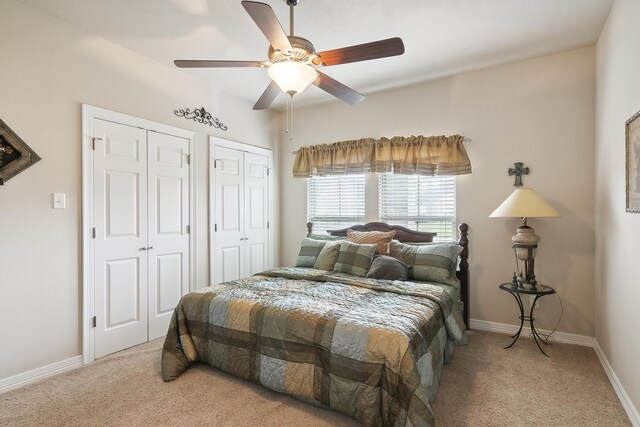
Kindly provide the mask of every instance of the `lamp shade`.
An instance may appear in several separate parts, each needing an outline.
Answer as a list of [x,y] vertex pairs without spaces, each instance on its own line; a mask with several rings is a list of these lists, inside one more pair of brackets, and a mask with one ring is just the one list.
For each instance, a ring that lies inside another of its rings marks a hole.
[[294,61],[283,61],[271,65],[268,69],[268,75],[280,88],[284,92],[292,96],[303,91],[317,78],[318,74],[314,68],[306,64]]
[[558,211],[549,204],[531,188],[517,188],[489,217],[515,217],[524,218],[547,217],[560,217],[561,215]]

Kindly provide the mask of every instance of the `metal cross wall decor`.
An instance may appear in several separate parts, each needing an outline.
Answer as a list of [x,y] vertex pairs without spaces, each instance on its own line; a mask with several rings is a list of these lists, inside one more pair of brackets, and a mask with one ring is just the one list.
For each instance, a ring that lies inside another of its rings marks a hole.
[[517,162],[515,163],[514,164],[515,168],[509,168],[508,171],[508,175],[510,176],[515,175],[515,179],[514,186],[519,187],[523,185],[522,180],[522,175],[528,175],[529,173],[529,167],[524,167],[523,169],[523,163],[521,162]]

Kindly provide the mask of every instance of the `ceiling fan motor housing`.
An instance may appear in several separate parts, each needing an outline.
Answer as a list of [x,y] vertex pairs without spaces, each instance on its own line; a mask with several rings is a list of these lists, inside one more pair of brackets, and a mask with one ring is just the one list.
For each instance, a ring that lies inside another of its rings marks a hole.
[[270,46],[268,51],[268,55],[270,62],[275,63],[292,60],[298,62],[310,64],[314,59],[318,58],[313,44],[308,40],[304,38],[296,36],[287,36],[288,39],[293,48],[293,53],[277,50]]

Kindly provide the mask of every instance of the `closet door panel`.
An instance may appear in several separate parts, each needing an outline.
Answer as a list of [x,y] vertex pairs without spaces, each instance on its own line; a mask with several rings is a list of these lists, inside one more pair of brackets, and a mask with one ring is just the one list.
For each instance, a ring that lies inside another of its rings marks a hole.
[[102,120],[94,119],[94,134],[97,138],[94,155],[95,285],[95,308],[96,322],[94,351],[97,358],[147,341],[147,253],[139,249],[146,247],[147,237],[146,219],[147,215],[147,165],[146,130]]
[[147,252],[149,261],[149,340],[166,335],[168,327],[173,311],[181,296],[189,291],[189,165],[188,161],[189,143],[187,139],[150,131],[148,135],[148,225],[149,235]]
[[215,221],[211,235],[214,241],[212,269],[213,285],[225,281],[234,280],[245,276],[244,227],[245,202],[244,197],[244,171],[243,152],[225,147],[216,147],[213,155],[215,160],[214,177],[214,201]]
[[268,259],[268,248],[269,244],[267,223],[268,219],[269,200],[268,171],[268,157],[259,154],[244,152],[244,196],[246,209],[244,217],[245,235],[245,251],[246,257],[245,276],[256,274],[269,268]]
[[[155,301],[156,307],[150,310],[151,313],[155,312],[156,316],[171,313],[175,308],[181,297],[184,284],[184,255],[181,253],[171,253],[162,255],[156,257],[157,270],[157,281],[156,285],[157,293]],[[163,332],[160,336],[166,335],[166,328],[158,332]],[[150,339],[155,338],[150,336]]]

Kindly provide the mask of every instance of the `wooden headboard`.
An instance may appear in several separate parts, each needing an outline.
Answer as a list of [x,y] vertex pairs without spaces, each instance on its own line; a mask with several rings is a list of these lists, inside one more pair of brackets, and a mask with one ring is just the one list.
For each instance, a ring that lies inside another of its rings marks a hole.
[[[395,239],[401,242],[410,242],[414,243],[423,242],[432,242],[436,233],[421,232],[413,230],[397,225],[391,225],[380,222],[371,222],[363,225],[356,225],[343,229],[326,231],[333,236],[346,236],[349,229],[357,231],[396,231]],[[460,296],[460,302],[462,309],[465,325],[469,330],[469,266],[468,262],[469,248],[468,233],[469,227],[466,223],[462,223],[458,226],[459,234],[458,243],[463,249],[459,256],[458,268],[456,274],[461,283]],[[307,222],[307,236],[313,233],[313,223]]]

